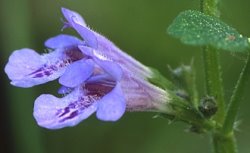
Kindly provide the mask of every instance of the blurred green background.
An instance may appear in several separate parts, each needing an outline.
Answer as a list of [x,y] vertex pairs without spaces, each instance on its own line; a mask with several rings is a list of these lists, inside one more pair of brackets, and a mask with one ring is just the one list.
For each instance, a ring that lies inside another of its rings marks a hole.
[[[166,28],[180,11],[199,8],[199,0],[92,0],[0,0],[0,46],[1,54],[0,58],[1,70],[1,74],[0,85],[1,83],[0,124],[0,152],[3,153],[208,153],[212,151],[209,145],[210,141],[208,136],[184,132],[188,125],[181,123],[169,124],[167,120],[159,118],[153,119],[154,113],[126,113],[122,119],[114,123],[98,121],[94,115],[77,126],[54,131],[47,130],[37,126],[32,115],[33,107],[33,103],[36,97],[43,93],[55,93],[56,89],[56,83],[52,83],[29,89],[16,88],[10,85],[8,79],[3,70],[9,56],[13,50],[23,48],[33,48],[42,53],[45,48],[43,44],[46,39],[55,35],[59,34],[62,26],[60,7],[66,7],[76,11],[83,15],[86,21],[92,28],[106,36],[110,39],[125,51],[146,65],[158,68],[163,74],[168,75],[167,64],[176,67],[181,63],[188,64],[193,57],[197,71],[200,95],[204,95],[203,71],[200,48],[182,45],[177,39],[172,38],[166,34]],[[244,35],[250,36],[250,0],[223,0],[220,6],[223,20],[231,25]],[[232,93],[234,84],[238,76],[244,60],[244,55],[237,55],[222,51],[221,59],[226,96],[227,100]],[[241,107],[239,115],[240,126],[237,135],[240,153],[250,153],[250,110],[249,92],[250,88],[248,84],[247,93]],[[65,33],[71,33],[70,29],[62,32]]]

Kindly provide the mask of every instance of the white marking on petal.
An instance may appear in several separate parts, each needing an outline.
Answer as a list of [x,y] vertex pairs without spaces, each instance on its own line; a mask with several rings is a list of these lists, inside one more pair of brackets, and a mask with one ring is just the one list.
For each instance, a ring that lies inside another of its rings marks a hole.
[[94,56],[101,60],[102,60],[106,61],[104,60],[111,61],[113,60],[106,55],[98,51],[94,50],[93,51]]

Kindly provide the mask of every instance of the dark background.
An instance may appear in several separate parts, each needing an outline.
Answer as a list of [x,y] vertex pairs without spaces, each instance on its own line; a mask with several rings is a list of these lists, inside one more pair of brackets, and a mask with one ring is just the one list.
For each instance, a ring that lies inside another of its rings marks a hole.
[[[182,123],[169,124],[167,120],[159,118],[153,119],[154,113],[126,113],[120,121],[113,123],[100,121],[95,118],[95,114],[75,127],[52,131],[38,127],[34,120],[32,115],[33,107],[33,103],[36,97],[43,93],[55,93],[56,89],[56,82],[27,89],[17,88],[10,85],[8,79],[3,70],[9,56],[13,50],[27,47],[32,48],[42,53],[46,49],[43,45],[44,41],[48,38],[61,33],[60,29],[62,25],[60,7],[66,7],[76,11],[83,15],[87,23],[95,30],[105,35],[125,51],[146,65],[157,68],[167,76],[167,65],[175,67],[182,63],[188,64],[193,57],[195,61],[195,66],[198,73],[198,82],[200,95],[204,95],[204,80],[201,56],[201,51],[199,47],[186,46],[182,44],[176,39],[172,38],[166,34],[166,28],[180,11],[199,8],[199,0],[92,0],[0,0],[0,59],[1,77],[0,81],[1,89],[0,112],[0,142],[0,152],[3,153],[207,153],[211,152],[209,136],[203,135],[198,135],[186,132],[187,125]],[[250,0],[223,0],[220,5],[222,20],[234,27],[244,35],[250,36]],[[221,59],[226,97],[227,101],[232,93],[234,84],[238,76],[245,59],[244,55],[238,55],[222,51],[221,54]],[[239,131],[236,133],[238,141],[239,147],[241,153],[246,153],[250,152],[250,123],[249,84],[246,90],[245,99],[241,107],[239,114]],[[71,31],[67,30],[63,33],[71,33]]]

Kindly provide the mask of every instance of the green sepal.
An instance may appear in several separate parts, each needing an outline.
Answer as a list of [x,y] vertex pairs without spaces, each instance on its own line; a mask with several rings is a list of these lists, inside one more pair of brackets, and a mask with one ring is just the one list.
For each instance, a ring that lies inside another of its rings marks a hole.
[[153,73],[151,77],[149,78],[148,79],[149,82],[165,90],[176,90],[176,86],[170,81],[163,76],[162,75],[159,71],[153,68],[150,68]]
[[196,85],[196,75],[194,65],[192,60],[190,64],[191,65],[182,65],[174,69],[172,69],[169,65],[169,68],[172,78],[173,81],[178,88],[177,93],[177,95],[185,99],[190,102],[193,106],[197,108],[198,106],[198,93]]

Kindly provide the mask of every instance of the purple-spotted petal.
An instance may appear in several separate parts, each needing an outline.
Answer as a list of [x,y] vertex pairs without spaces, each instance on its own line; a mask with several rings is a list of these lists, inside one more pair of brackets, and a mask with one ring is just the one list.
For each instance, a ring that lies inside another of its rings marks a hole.
[[72,87],[72,88],[77,86],[82,83],[90,77],[93,72],[94,68],[94,64],[92,60],[88,59],[90,60],[80,60],[75,62],[69,66],[67,68],[65,72],[60,78],[59,80],[60,84],[61,84],[68,87]]
[[33,114],[38,124],[39,125],[46,128],[51,129],[59,129],[65,127],[74,126],[76,125],[83,120],[87,118],[96,111],[97,107],[96,99],[94,97],[84,96],[84,94],[79,90],[81,89],[77,89],[68,95],[62,98],[58,98],[48,94],[44,94],[38,97],[35,102],[34,106],[34,110]]
[[85,26],[83,26],[77,23],[73,17],[72,19],[72,25],[73,27],[85,41],[87,45],[91,47],[96,49],[98,47],[98,43],[97,38],[94,32],[87,27]]
[[25,87],[25,88],[34,86],[35,85],[46,83],[46,82],[54,80],[61,76],[65,70],[68,64],[68,60],[66,56],[64,50],[59,49],[49,53],[48,54],[40,55],[34,51],[30,49],[22,49],[16,51],[12,53],[7,64],[5,68],[5,71],[10,79],[11,79],[11,84],[15,86],[21,87]]
[[81,15],[76,12],[73,11],[65,8],[62,8],[61,10],[66,20],[69,22],[70,26],[72,26],[72,22],[71,24],[72,20],[70,19],[74,18],[75,22],[83,26],[86,26],[86,24],[84,20],[81,16]]
[[49,39],[45,42],[45,46],[49,48],[55,49],[58,48],[62,48],[72,46],[76,46],[81,43],[83,42],[79,39],[73,36],[68,35],[64,34],[60,34],[60,35],[53,37]]
[[98,107],[97,112],[96,114],[98,119],[105,121],[116,121],[121,118],[124,113],[126,108],[126,104],[124,96],[121,88],[119,84],[117,84],[115,88],[109,93],[103,97],[99,102],[98,100]]

